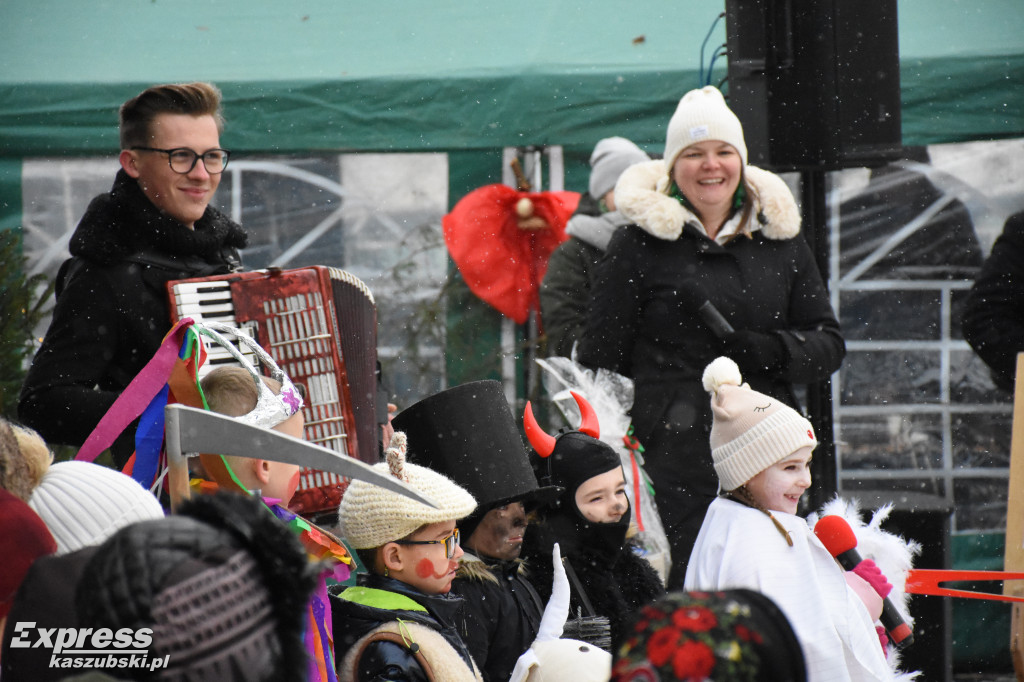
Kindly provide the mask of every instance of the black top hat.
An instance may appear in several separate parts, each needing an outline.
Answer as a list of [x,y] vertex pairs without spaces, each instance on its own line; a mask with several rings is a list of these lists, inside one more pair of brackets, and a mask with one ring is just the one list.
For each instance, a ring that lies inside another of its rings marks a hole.
[[466,489],[477,499],[479,513],[500,505],[518,501],[529,507],[548,503],[556,499],[561,491],[557,486],[539,487],[509,405],[499,382],[488,380],[468,383],[442,391],[411,406],[397,415],[392,423],[395,430],[405,432],[408,438],[408,460],[427,467],[447,476]]

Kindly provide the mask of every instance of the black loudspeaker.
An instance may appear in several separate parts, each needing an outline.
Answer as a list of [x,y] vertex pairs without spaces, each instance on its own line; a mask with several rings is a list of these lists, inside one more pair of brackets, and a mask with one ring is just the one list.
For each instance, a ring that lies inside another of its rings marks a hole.
[[897,0],[726,0],[729,104],[743,124],[750,163],[777,171],[833,169],[877,165],[900,157],[902,146],[897,9]]

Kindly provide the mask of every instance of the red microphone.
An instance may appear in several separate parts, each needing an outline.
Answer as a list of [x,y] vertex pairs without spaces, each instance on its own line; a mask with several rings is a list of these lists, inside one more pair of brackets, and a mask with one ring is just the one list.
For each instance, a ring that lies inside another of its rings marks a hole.
[[[852,571],[863,559],[856,549],[857,539],[850,525],[842,516],[829,515],[821,518],[815,526],[814,533],[829,552],[845,570]],[[903,649],[913,643],[913,632],[888,597],[884,597],[882,614],[879,619],[885,629],[890,641],[899,649]]]

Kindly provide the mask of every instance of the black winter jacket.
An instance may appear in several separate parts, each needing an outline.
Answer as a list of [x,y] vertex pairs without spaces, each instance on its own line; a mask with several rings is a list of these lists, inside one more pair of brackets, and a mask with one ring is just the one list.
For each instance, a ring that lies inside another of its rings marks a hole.
[[[226,273],[240,269],[239,248],[245,247],[246,235],[240,226],[210,206],[192,230],[161,213],[143,194],[136,181],[122,171],[118,172],[111,192],[94,198],[69,243],[72,257],[62,265],[57,282],[57,299],[52,322],[28,373],[20,395],[18,418],[39,432],[48,443],[80,446],[122,391],[151,358],[171,326],[166,282],[178,279]],[[122,465],[134,448],[129,428],[112,448],[116,463]]]
[[991,369],[993,379],[999,387],[1009,391],[1014,389],[1017,353],[1024,352],[1024,211],[1008,218],[968,296],[963,317],[963,333],[966,340]]
[[596,274],[597,265],[603,256],[614,231],[632,222],[618,211],[601,213],[598,202],[588,194],[584,194],[566,229],[569,239],[561,244],[551,255],[539,294],[544,332],[547,338],[547,355],[571,357],[574,344],[581,338],[585,330],[591,291]]
[[544,605],[538,594],[523,574],[523,561],[500,561],[472,555],[467,552],[462,558],[456,579],[452,583],[452,593],[462,597],[463,605],[458,618],[459,633],[480,669],[485,682],[507,682],[518,659],[530,646],[536,637]]
[[636,222],[616,232],[598,269],[586,331],[577,353],[582,364],[610,369],[635,379],[635,398],[631,413],[635,436],[645,448],[646,469],[653,482],[657,502],[672,548],[673,565],[669,588],[678,587],[705,512],[718,489],[708,442],[712,420],[709,397],[700,382],[705,367],[718,356],[726,355],[726,341],[704,323],[697,309],[707,300],[718,309],[734,329],[769,334],[782,349],[784,360],[770,373],[743,372],[743,380],[762,393],[775,397],[799,409],[793,384],[823,380],[839,367],[846,349],[823,282],[808,244],[799,235],[800,216],[792,194],[780,177],[754,167],[745,168],[745,178],[754,191],[749,233],[715,241],[707,237],[695,215],[665,191],[668,179],[663,160],[635,165],[623,173],[616,187],[616,207]]
[[[417,659],[416,653],[429,656],[436,679],[445,679],[442,665],[454,666],[462,677],[474,678],[476,667],[467,648],[460,638],[455,625],[456,615],[462,604],[461,598],[447,595],[427,595],[400,581],[374,574],[358,574],[356,588],[329,588],[336,663],[340,680],[353,679],[359,682],[416,682],[432,679]],[[388,623],[400,623],[402,633],[408,633],[403,644],[387,641],[372,641],[358,658],[350,652],[359,640]],[[416,628],[409,625],[414,625],[438,633],[449,648],[445,651],[420,652]],[[375,591],[379,598],[357,599],[345,594],[360,589]],[[390,593],[414,608],[381,606],[388,597]]]
[[[695,401],[710,420],[709,399],[699,382],[705,366],[722,353],[724,343],[703,323],[695,308],[709,299],[735,328],[774,333],[782,339],[788,356],[780,372],[772,376],[743,376],[744,380],[761,392],[794,402],[791,383],[807,383],[826,378],[840,366],[846,348],[826,290],[807,243],[799,236],[799,215],[788,189],[777,176],[748,166],[747,178],[758,187],[761,201],[757,211],[765,220],[750,238],[739,235],[723,246],[709,239],[692,223],[696,218],[673,199],[652,189],[663,163],[654,161],[629,168],[616,188],[620,209],[644,222],[618,230],[599,269],[586,336],[579,348],[582,363],[608,368],[635,379],[637,393],[632,415],[641,444],[674,400]],[[677,222],[661,218],[662,202],[674,203],[679,212]]]

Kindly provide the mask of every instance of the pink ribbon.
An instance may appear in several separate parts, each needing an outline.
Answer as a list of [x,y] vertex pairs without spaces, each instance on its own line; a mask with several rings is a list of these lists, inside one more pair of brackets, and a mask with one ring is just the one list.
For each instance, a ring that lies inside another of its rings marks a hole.
[[155,354],[130,383],[104,415],[84,443],[74,459],[93,463],[97,456],[109,447],[116,439],[146,408],[157,394],[166,384],[176,361],[187,330],[193,323],[193,319],[187,316],[178,321],[164,338]]

